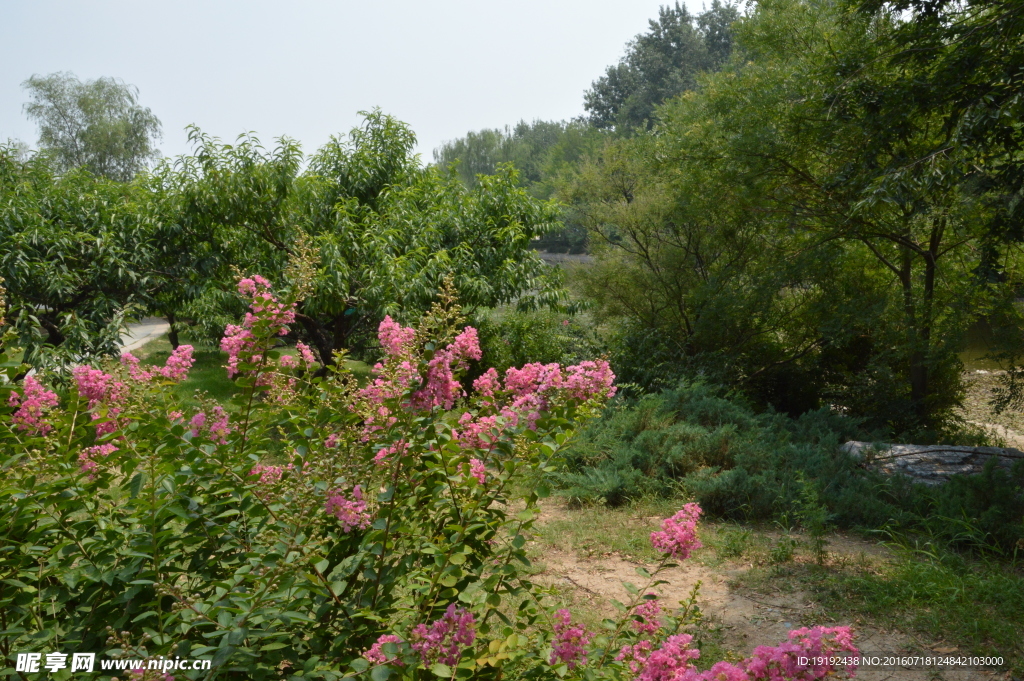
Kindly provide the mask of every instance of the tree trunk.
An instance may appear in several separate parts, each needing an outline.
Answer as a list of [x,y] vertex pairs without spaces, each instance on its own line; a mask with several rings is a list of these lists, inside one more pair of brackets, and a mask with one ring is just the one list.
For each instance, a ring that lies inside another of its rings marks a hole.
[[177,350],[179,346],[179,338],[176,326],[176,316],[172,313],[168,313],[166,317],[169,325],[168,338],[173,350]]

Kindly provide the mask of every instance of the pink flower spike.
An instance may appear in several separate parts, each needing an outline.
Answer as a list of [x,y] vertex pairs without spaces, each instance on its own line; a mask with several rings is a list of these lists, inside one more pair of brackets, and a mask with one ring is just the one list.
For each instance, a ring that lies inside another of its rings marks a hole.
[[486,467],[479,459],[473,458],[470,461],[470,473],[472,477],[476,478],[479,484],[483,485],[486,480]]
[[560,662],[566,664],[570,670],[587,664],[587,651],[585,647],[590,641],[593,635],[580,625],[571,626],[571,617],[569,611],[565,609],[560,609],[555,613],[553,625],[555,636],[552,646],[552,651],[549,661],[550,666]]
[[694,503],[689,503],[671,518],[664,520],[662,524],[662,531],[651,532],[651,541],[654,548],[660,552],[679,560],[687,559],[692,551],[702,546],[696,535],[696,525],[701,512],[700,506]]
[[397,635],[385,634],[378,638],[378,640],[362,655],[366,660],[374,664],[393,664],[397,666],[404,666],[404,664],[397,656],[389,657],[383,650],[383,645],[389,643],[400,644],[402,641]]
[[342,490],[334,490],[328,493],[326,505],[326,512],[335,516],[341,524],[343,533],[348,533],[355,529],[367,529],[371,523],[371,517],[366,510],[367,505],[363,498],[362,491],[360,485],[355,485],[352,490],[352,499],[348,498]]
[[12,415],[11,420],[19,430],[25,431],[44,436],[54,428],[43,420],[46,412],[57,406],[59,401],[56,393],[47,390],[34,376],[26,376],[22,384],[22,395],[12,391],[8,399],[9,406],[18,407],[17,411]]

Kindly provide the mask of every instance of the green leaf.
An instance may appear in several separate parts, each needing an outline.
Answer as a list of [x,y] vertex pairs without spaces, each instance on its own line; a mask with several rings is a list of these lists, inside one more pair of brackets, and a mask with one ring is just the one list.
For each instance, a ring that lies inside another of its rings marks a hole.
[[440,663],[436,663],[431,666],[431,671],[434,675],[445,678],[450,678],[453,674],[452,670],[449,666]]

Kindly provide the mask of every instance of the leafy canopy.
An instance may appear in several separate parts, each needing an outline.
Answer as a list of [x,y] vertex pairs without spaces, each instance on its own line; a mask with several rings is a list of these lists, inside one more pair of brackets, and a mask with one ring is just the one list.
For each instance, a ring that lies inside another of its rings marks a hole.
[[53,155],[56,168],[63,173],[73,168],[84,168],[95,174],[118,181],[129,181],[159,155],[153,144],[160,137],[161,123],[150,109],[139,105],[137,88],[110,77],[83,82],[70,73],[60,72],[44,76],[34,75],[22,84],[32,100],[23,106],[28,117],[38,123],[40,128],[39,147]]

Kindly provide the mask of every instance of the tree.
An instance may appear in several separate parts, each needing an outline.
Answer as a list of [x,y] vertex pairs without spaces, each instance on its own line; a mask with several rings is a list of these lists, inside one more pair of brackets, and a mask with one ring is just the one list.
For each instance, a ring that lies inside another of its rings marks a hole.
[[150,239],[159,216],[152,209],[150,192],[137,183],[120,183],[77,170],[56,174],[41,155],[19,160],[16,153],[0,148],[0,272],[9,296],[8,322],[16,328],[26,361],[36,366],[59,365],[96,355],[116,353],[126,317],[145,308],[152,283]]
[[[831,3],[765,0],[733,29],[746,58],[722,72],[701,77],[700,87],[661,106],[657,131],[617,143],[625,152],[605,153],[571,196],[589,216],[593,240],[604,240],[604,264],[593,272],[589,289],[603,313],[619,317],[633,335],[627,345],[639,364],[712,371],[759,400],[794,412],[824,403],[899,431],[937,430],[949,423],[961,394],[958,353],[971,322],[998,309],[1020,329],[1020,315],[1012,310],[1012,282],[1020,280],[1018,256],[990,239],[991,197],[967,162],[975,152],[956,143],[945,120],[949,110],[903,106],[917,78],[912,62],[892,63],[899,18],[845,13]],[[984,275],[989,251],[1002,267],[999,278]]]
[[470,308],[508,303],[523,305],[556,305],[563,299],[555,277],[529,248],[534,239],[558,226],[555,206],[535,199],[519,186],[515,171],[507,166],[468,189],[451,173],[435,167],[422,168],[413,152],[415,137],[406,124],[374,110],[348,136],[334,138],[309,159],[307,171],[301,172],[302,153],[294,143],[284,139],[270,152],[249,136],[230,146],[194,131],[195,153],[158,172],[166,192],[169,260],[198,256],[208,274],[200,282],[187,266],[174,265],[181,278],[167,293],[168,308],[177,304],[176,319],[201,311],[207,322],[226,322],[239,311],[232,307],[233,267],[286,283],[298,262],[315,267],[311,288],[298,309],[299,336],[311,344],[325,364],[332,364],[334,350],[357,348],[372,338],[377,324],[385,315],[404,320],[415,319],[432,305],[445,278],[451,275],[463,305]]
[[41,149],[52,154],[56,166],[62,173],[74,168],[84,168],[97,175],[119,181],[129,181],[159,155],[153,142],[160,138],[160,122],[150,109],[138,105],[138,89],[114,78],[105,77],[83,83],[71,73],[60,72],[44,76],[34,75],[23,83],[32,100],[23,106],[29,118],[37,122],[40,128],[39,144]]
[[651,20],[649,32],[639,35],[627,45],[627,53],[618,64],[608,67],[604,76],[595,81],[585,95],[585,108],[589,113],[589,122],[599,128],[607,128],[622,132],[653,125],[656,106],[680,93],[695,89],[699,72],[717,70],[728,60],[732,50],[730,26],[740,15],[734,6],[714,0],[710,9],[695,18],[680,3],[660,8],[658,20]]

